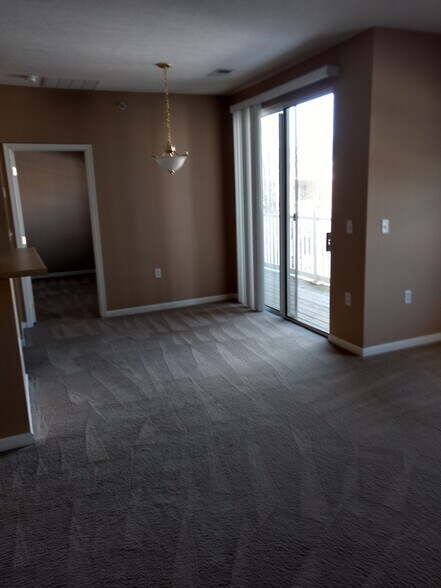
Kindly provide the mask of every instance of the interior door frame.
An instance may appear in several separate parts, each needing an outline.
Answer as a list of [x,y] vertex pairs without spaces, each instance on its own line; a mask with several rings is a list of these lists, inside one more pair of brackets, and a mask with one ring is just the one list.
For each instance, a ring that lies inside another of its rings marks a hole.
[[[5,143],[3,147],[14,227],[16,248],[26,248],[26,237],[15,155],[16,152],[24,151],[39,152],[80,152],[84,154],[85,167],[92,235],[98,296],[99,313],[101,317],[106,315],[107,309],[102,251],[95,179],[92,146],[85,144],[39,144]],[[36,319],[31,279],[30,277],[21,278],[23,289],[23,296],[26,318],[25,326],[29,328],[35,325]]]

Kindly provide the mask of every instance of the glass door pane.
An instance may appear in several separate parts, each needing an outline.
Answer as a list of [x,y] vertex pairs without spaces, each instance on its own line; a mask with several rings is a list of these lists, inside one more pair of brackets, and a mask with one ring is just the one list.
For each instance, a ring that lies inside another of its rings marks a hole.
[[280,120],[281,113],[275,113],[261,117],[262,179],[263,215],[264,241],[264,292],[265,304],[273,309],[280,310],[280,129]]
[[288,174],[287,201],[287,316],[323,332],[329,332],[330,253],[327,249],[327,236],[331,229],[333,118],[333,94],[331,93],[302,103],[287,109],[287,170]]

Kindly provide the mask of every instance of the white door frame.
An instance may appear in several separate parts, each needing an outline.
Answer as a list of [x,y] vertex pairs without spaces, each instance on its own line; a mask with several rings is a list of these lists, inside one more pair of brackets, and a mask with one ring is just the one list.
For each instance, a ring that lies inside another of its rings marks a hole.
[[[3,145],[14,226],[16,247],[26,247],[26,238],[18,179],[15,157],[15,152],[22,151],[59,152],[82,152],[84,156],[92,234],[98,295],[99,312],[101,316],[106,316],[107,309],[104,274],[98,211],[95,178],[94,171],[92,146],[83,144],[23,144],[7,143]],[[30,276],[22,279],[24,304],[26,315],[26,327],[32,327],[36,320],[31,280]]]

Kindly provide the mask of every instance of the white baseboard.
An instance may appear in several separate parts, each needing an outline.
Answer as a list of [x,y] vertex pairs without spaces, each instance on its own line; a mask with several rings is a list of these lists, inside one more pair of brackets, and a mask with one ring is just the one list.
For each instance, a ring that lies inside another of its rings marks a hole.
[[35,441],[32,433],[26,433],[18,435],[2,438],[0,440],[0,452],[2,452],[20,448],[26,446],[34,444]]
[[356,355],[361,356],[363,355],[363,348],[349,342],[333,335],[329,333],[328,340],[329,342]]
[[27,373],[25,373],[24,376],[25,390],[27,405],[28,416],[30,428],[30,432],[33,436],[34,431],[33,429],[33,425],[31,409],[30,391],[29,382],[29,377]]
[[118,309],[112,310],[108,310],[104,313],[104,317],[107,318],[123,316],[137,314],[148,313],[157,311],[173,309],[210,303],[237,299],[237,294],[227,294],[223,295],[218,295],[200,298],[181,300],[171,302],[142,306]]
[[[20,335],[24,334],[24,330],[28,328],[28,323],[26,322],[21,322],[21,326]],[[20,336],[21,347],[25,347],[26,345],[26,341],[24,336]]]
[[365,347],[357,346],[333,335],[329,335],[328,340],[332,343],[346,350],[363,357],[367,357],[376,355],[405,349],[420,346],[441,342],[441,333],[436,333],[413,338],[404,339],[382,344]]

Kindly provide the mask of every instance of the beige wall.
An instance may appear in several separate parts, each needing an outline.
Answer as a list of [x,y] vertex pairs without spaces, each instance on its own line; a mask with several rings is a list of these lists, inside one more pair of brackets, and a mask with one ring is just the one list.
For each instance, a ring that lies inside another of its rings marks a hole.
[[[373,31],[367,31],[313,58],[274,76],[232,97],[232,103],[237,102],[329,63],[340,65],[341,75],[331,86],[335,94],[334,150],[332,241],[331,292],[330,302],[331,308],[330,332],[335,336],[361,346],[363,341],[364,295],[367,189],[373,46]],[[353,221],[354,231],[352,235],[347,235],[345,230],[346,218]],[[350,292],[352,296],[352,307],[344,306],[344,292]],[[306,97],[309,90],[303,90],[298,96]],[[315,92],[316,86],[309,89]]]
[[[441,37],[384,29],[374,29],[362,33],[335,47],[300,64],[295,65],[232,97],[232,102],[238,102],[303,74],[326,63],[335,63],[341,67],[341,76],[334,82],[335,110],[331,293],[331,334],[356,346],[363,347],[441,332],[441,265],[439,259],[441,248],[441,233],[439,226],[441,219],[441,76]],[[389,236],[380,235],[380,224],[383,217],[391,219],[391,232]],[[414,298],[412,305],[404,305],[404,289],[412,289]],[[347,219],[353,220],[353,235],[347,235],[345,227]],[[344,292],[352,294],[352,307],[344,306]]]
[[[335,84],[335,158],[331,307],[331,333],[357,346],[370,345],[441,331],[440,312],[440,163],[441,159],[440,136],[439,37],[384,31],[368,31],[322,54],[289,69],[231,98],[233,103],[329,62],[341,65],[341,76]],[[166,174],[150,160],[150,152],[159,150],[164,141],[161,95],[63,91],[5,87],[0,88],[0,142],[85,143],[93,144],[109,309],[231,292],[235,291],[235,234],[232,171],[231,123],[224,100],[212,97],[172,96],[172,105],[177,147],[191,151],[191,158],[174,178]],[[12,404],[7,410],[8,430],[22,432],[23,410],[15,420]],[[0,207],[0,245],[8,247],[6,215],[3,203]],[[385,215],[391,220],[391,233],[387,239],[378,234],[379,219]],[[402,290],[414,290],[414,304],[402,306]],[[345,219],[354,220],[354,235],[345,235]],[[163,267],[164,280],[153,279],[153,267]],[[352,293],[353,305],[346,308],[343,303],[345,290]],[[128,109],[123,112],[116,107],[119,100],[127,101]],[[0,359],[0,376],[9,367]]]
[[[161,151],[166,139],[162,95],[126,93],[68,91],[2,86],[0,90],[0,143],[34,143],[91,144],[93,148],[108,308],[115,309],[236,292],[235,230],[231,124],[227,101],[218,97],[190,96],[172,96],[172,119],[175,143],[179,149],[190,151],[190,159],[173,178],[153,162],[151,153]],[[13,312],[10,302],[9,282],[5,281],[1,288],[0,377],[3,384],[0,393],[0,437],[25,433],[29,430]],[[0,248],[10,248],[12,244],[8,237],[8,212],[5,199],[0,198]],[[162,281],[154,278],[154,267],[162,267]],[[119,101],[126,101],[127,109],[123,111],[118,108]],[[4,179],[4,160],[0,167]]]
[[[18,342],[17,324],[13,300],[14,294],[12,285],[13,281],[8,279],[0,279],[0,414],[0,439],[28,432],[29,428],[24,384],[23,379],[21,351]],[[7,219],[9,215],[5,199],[0,197],[0,249],[9,249],[10,245]],[[2,186],[4,186],[3,173],[0,166],[0,177]]]
[[[340,46],[338,60],[341,70],[341,76],[336,84],[335,105],[332,232],[330,316],[330,333],[335,336],[358,346],[362,346],[364,325],[363,321],[364,311],[366,221],[370,115],[371,97],[372,65],[373,52],[372,47],[373,31],[360,35]],[[353,235],[346,234],[346,220],[353,220]],[[350,307],[344,304],[345,291],[350,293],[352,303]]]
[[[175,143],[179,149],[191,151],[189,160],[176,176],[170,176],[156,165],[150,154],[161,151],[166,139],[162,94],[67,91],[2,86],[0,90],[0,142],[31,143],[74,143],[91,144],[93,148],[108,308],[117,309],[236,292],[234,210],[234,187],[232,175],[231,128],[226,101],[217,97],[172,95],[172,119]],[[162,267],[163,279],[154,279],[155,267]],[[128,108],[124,112],[118,108],[119,101],[125,101]]]
[[[441,75],[441,36],[437,36],[378,29],[375,33],[369,168],[364,346],[441,332]],[[382,217],[390,219],[390,235],[382,235],[380,230]],[[413,290],[413,301],[411,305],[404,305],[404,289]]]
[[13,301],[13,287],[12,280],[6,279],[0,279],[0,397],[0,439],[29,432],[29,426],[23,373],[21,349],[18,342],[18,333]]
[[91,270],[95,267],[84,156],[82,152],[17,151],[15,155],[27,245],[36,248],[49,273]]

